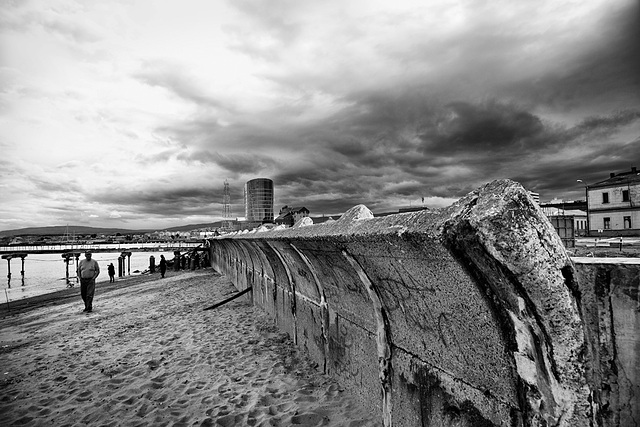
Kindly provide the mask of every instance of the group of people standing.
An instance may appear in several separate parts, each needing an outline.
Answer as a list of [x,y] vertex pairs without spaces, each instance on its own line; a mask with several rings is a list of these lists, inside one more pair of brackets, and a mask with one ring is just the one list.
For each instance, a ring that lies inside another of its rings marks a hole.
[[[83,312],[91,313],[93,309],[93,300],[95,292],[95,283],[96,279],[100,273],[100,268],[98,262],[92,258],[92,253],[88,250],[85,254],[85,258],[78,263],[77,272],[81,285],[81,296],[85,306]],[[189,264],[192,269],[206,267],[208,262],[206,254],[202,259],[196,250],[190,257],[183,256],[177,257],[178,267],[189,268]],[[160,255],[159,268],[162,278],[164,278],[166,273],[168,264],[164,255]],[[113,263],[109,263],[107,269],[111,283],[115,282],[115,268]]]

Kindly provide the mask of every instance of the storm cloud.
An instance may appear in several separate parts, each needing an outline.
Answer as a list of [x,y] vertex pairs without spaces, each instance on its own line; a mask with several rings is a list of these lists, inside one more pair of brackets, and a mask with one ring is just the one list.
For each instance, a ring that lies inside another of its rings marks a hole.
[[245,181],[259,176],[274,179],[276,210],[285,205],[306,206],[313,215],[336,215],[361,202],[376,212],[394,211],[409,205],[444,206],[486,182],[500,178],[513,178],[545,200],[556,198],[572,200],[584,197],[584,187],[575,181],[595,182],[637,165],[640,122],[640,8],[637,1],[543,2],[404,1],[302,2],[290,0],[209,2],[194,0],[175,5],[153,2],[90,4],[74,0],[54,0],[43,6],[28,2],[6,2],[0,13],[0,108],[1,188],[0,229],[70,223],[131,228],[155,228],[220,220],[224,181],[229,181],[233,216],[243,216],[242,191]]

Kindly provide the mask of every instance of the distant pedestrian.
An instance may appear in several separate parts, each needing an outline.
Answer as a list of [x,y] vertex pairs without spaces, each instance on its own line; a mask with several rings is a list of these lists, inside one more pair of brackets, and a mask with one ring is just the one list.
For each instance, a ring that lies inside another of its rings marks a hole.
[[198,269],[200,269],[200,257],[198,252],[195,252],[194,257],[194,267]]
[[116,282],[115,281],[115,268],[112,262],[108,267],[108,272],[110,279],[110,283]]
[[97,261],[93,260],[91,252],[87,251],[85,254],[85,259],[81,260],[78,265],[77,274],[81,283],[81,296],[84,302],[85,306],[84,312],[92,312],[92,304],[95,291],[95,280],[98,276],[100,272],[100,269]]
[[161,258],[159,263],[159,267],[162,279],[163,277],[164,279],[166,271],[167,267],[167,263],[165,259],[164,255],[161,255]]

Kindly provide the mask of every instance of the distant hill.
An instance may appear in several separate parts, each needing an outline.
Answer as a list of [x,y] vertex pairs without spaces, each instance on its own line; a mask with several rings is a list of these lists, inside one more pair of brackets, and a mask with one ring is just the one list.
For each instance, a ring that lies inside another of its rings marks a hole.
[[189,231],[197,229],[206,228],[217,228],[221,227],[223,223],[221,220],[217,222],[211,223],[191,224],[182,226],[178,226],[170,228],[164,228],[156,231]]
[[33,227],[18,229],[0,231],[0,237],[6,237],[36,235],[42,236],[55,235],[65,235],[66,233],[78,235],[85,235],[96,234],[113,235],[119,233],[123,235],[132,234],[138,234],[156,231],[167,231],[171,232],[184,231],[189,231],[202,228],[207,228],[211,227],[216,228],[221,226],[223,222],[219,222],[198,224],[192,224],[161,229],[156,230],[150,229],[135,230],[119,228],[105,228],[81,226],[59,226]]

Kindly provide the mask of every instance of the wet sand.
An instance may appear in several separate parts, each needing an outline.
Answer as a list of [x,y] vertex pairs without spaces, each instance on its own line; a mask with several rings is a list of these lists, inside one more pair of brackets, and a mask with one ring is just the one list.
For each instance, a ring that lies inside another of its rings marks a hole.
[[208,269],[186,272],[169,272],[164,280],[158,275],[133,277],[97,286],[93,313],[84,314],[78,288],[13,304],[0,310],[0,425],[55,426],[91,425],[110,426],[214,426],[380,426],[379,416],[365,412],[338,383],[317,371],[314,363],[297,351],[286,334],[280,333],[261,310],[239,299],[213,310],[203,309],[237,292],[226,279]]

